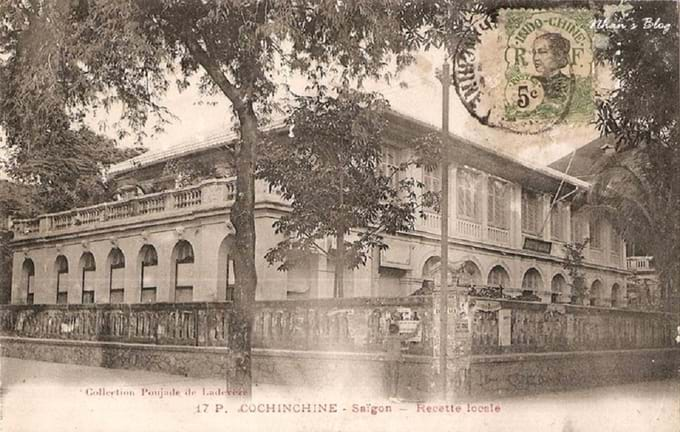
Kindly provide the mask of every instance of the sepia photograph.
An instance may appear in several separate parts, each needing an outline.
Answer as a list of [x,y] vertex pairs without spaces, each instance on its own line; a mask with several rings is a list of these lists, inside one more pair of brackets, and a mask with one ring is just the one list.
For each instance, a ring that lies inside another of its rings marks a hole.
[[0,0],[0,431],[62,431],[435,431],[676,432],[680,429],[680,0]]

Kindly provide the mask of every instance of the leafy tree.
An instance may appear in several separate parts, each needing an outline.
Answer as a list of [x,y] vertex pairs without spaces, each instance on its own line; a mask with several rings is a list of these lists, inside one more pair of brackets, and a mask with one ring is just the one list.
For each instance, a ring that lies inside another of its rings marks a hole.
[[9,245],[11,238],[11,234],[7,231],[0,230],[0,304],[5,304],[10,302],[11,292],[12,262],[12,254]]
[[[599,108],[598,126],[602,134],[616,137],[617,153],[604,159],[598,166],[599,175],[592,194],[592,205],[614,216],[618,228],[628,242],[633,242],[654,255],[662,286],[666,305],[670,307],[671,295],[677,295],[680,284],[680,167],[680,109],[678,22],[678,5],[674,2],[649,1],[630,3],[628,9],[617,12],[611,20],[622,28],[606,31],[608,42],[598,53],[600,58],[611,65],[618,87]],[[668,28],[653,28],[644,24],[658,20]]]
[[579,305],[588,295],[588,289],[585,277],[584,256],[583,252],[590,239],[587,239],[580,242],[576,241],[564,244],[565,252],[563,267],[569,275],[569,279],[568,283],[571,287],[572,301]]
[[30,215],[46,212],[57,212],[71,208],[91,205],[110,200],[113,194],[112,186],[104,176],[105,170],[111,165],[141,153],[144,148],[118,148],[113,140],[97,134],[87,128],[73,130],[65,129],[50,132],[51,145],[39,145],[40,140],[34,141],[31,148],[10,146],[10,157],[6,166],[7,171],[13,180],[27,186],[26,191],[31,197],[29,205],[21,208],[17,214]]
[[9,303],[11,295],[12,263],[12,252],[9,245],[13,235],[9,229],[9,216],[26,214],[29,204],[27,197],[27,188],[5,180],[0,180],[0,304],[5,303]]
[[[160,128],[170,115],[158,102],[174,75],[180,88],[188,87],[190,76],[200,75],[200,90],[207,94],[224,96],[230,104],[240,139],[229,151],[233,159],[237,192],[231,215],[235,231],[235,247],[240,253],[235,256],[235,325],[230,343],[248,349],[255,289],[254,173],[260,127],[277,107],[274,101],[278,76],[298,72],[318,89],[333,76],[344,83],[358,83],[367,78],[391,77],[390,56],[400,68],[414,60],[411,52],[441,36],[446,19],[426,27],[437,16],[449,17],[458,6],[456,1],[428,2],[392,2],[384,0],[290,2],[227,0],[136,0],[121,2],[102,0],[10,0],[0,4],[0,56],[2,63],[0,80],[9,79],[3,94],[2,116],[9,115],[12,121],[2,121],[12,140],[17,140],[17,145],[28,147],[38,131],[52,120],[51,112],[65,113],[69,122],[81,121],[88,108],[122,106],[122,123],[138,131],[152,118]],[[250,356],[248,350],[237,368],[249,375]]]
[[[344,90],[336,97],[325,96],[299,97],[297,106],[287,121],[293,135],[292,139],[269,142],[259,164],[257,176],[266,180],[291,203],[291,210],[274,223],[275,232],[285,237],[264,256],[270,263],[281,262],[279,270],[286,270],[296,265],[312,253],[321,253],[333,259],[335,269],[334,297],[343,297],[344,271],[365,264],[371,249],[386,249],[382,234],[392,234],[413,229],[417,211],[422,208],[416,189],[421,184],[410,178],[398,178],[410,165],[422,162],[415,159],[401,163],[386,161],[383,153],[387,122],[384,115],[388,103],[378,95]],[[322,243],[328,237],[334,238],[336,247],[328,249]],[[432,191],[421,195],[428,205],[433,203],[434,197]],[[355,240],[347,241],[351,229],[356,233]],[[432,151],[428,160],[435,160],[436,151]]]

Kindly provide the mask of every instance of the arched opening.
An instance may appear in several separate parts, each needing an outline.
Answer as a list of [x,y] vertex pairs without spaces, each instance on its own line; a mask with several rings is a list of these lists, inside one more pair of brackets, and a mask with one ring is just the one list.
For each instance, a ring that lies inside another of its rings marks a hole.
[[617,282],[612,285],[611,292],[611,296],[612,306],[615,307],[622,307],[621,290],[620,286]]
[[633,284],[628,284],[626,292],[627,302],[627,308],[638,308],[641,302],[640,295],[638,288]]
[[535,296],[538,292],[543,290],[543,281],[541,276],[539,272],[534,268],[529,268],[525,273],[523,277],[522,284],[522,296]]
[[30,258],[26,258],[22,265],[22,283],[26,290],[26,304],[34,304],[34,285],[35,267],[33,262]]
[[79,265],[81,272],[81,282],[82,296],[81,300],[83,304],[92,304],[95,300],[95,274],[96,266],[95,259],[92,253],[86,251],[81,257]]
[[481,272],[477,264],[470,260],[466,260],[460,267],[458,273],[458,285],[463,286],[473,286],[480,285],[482,279]]
[[66,280],[69,270],[68,262],[67,258],[63,255],[58,255],[55,262],[56,274],[56,304],[68,304],[68,288]]
[[439,267],[439,263],[440,261],[439,257],[430,257],[424,264],[422,273],[424,281],[423,284],[428,286],[433,287],[435,278],[437,276],[436,271]]
[[[310,298],[313,286],[316,281],[316,275],[318,271],[318,255],[310,254],[305,254],[296,260],[295,264],[286,271],[286,299],[305,299]],[[380,283],[384,282],[385,272],[394,275],[398,286],[399,277],[398,276],[400,271],[392,272],[393,269],[385,268],[379,270]]]
[[591,286],[590,295],[590,304],[591,306],[595,306],[599,304],[599,302],[602,297],[602,284],[599,280],[595,280],[592,284]]
[[221,242],[218,252],[218,266],[217,289],[218,299],[223,299],[227,301],[234,301],[235,281],[235,272],[233,250],[233,237],[229,236]]
[[648,305],[653,305],[654,301],[653,295],[651,289],[648,285],[646,281],[645,284],[644,289],[645,305],[650,306]]
[[158,258],[156,250],[152,245],[147,244],[142,247],[139,254],[140,272],[140,301],[143,303],[151,303],[156,302],[157,296],[157,278]]
[[115,248],[110,251],[107,259],[109,271],[109,291],[110,295],[109,299],[110,303],[124,303],[124,282],[125,260],[123,252],[119,248]]
[[185,240],[180,240],[175,246],[172,253],[172,259],[174,263],[174,302],[191,302],[193,299],[193,284],[195,279],[194,274],[194,253],[193,248],[189,242]]
[[[423,283],[421,289],[417,290],[415,294],[431,294],[433,289],[440,286],[441,274],[440,267],[441,269],[440,261],[440,257],[436,256],[432,256],[426,261],[423,267]],[[454,277],[455,271],[449,263],[448,274],[448,286],[452,286],[454,282]]]
[[567,289],[567,284],[565,278],[561,274],[557,274],[552,278],[551,285],[551,302],[556,303],[561,301],[564,297],[566,293]]
[[487,279],[487,283],[489,286],[496,287],[501,289],[508,288],[510,284],[510,278],[508,273],[503,266],[499,265],[495,265],[490,271]]

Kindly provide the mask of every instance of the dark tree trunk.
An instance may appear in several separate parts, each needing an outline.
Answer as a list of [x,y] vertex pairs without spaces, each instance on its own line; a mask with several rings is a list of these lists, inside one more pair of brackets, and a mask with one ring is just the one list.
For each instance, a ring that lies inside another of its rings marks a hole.
[[251,103],[246,103],[236,111],[240,124],[241,140],[235,160],[237,193],[231,212],[231,221],[235,229],[235,248],[238,253],[234,254],[235,275],[234,314],[230,331],[230,346],[235,348],[235,352],[243,353],[234,366],[236,371],[226,371],[237,379],[232,386],[244,388],[249,398],[252,390],[252,382],[251,367],[252,363],[251,348],[251,339],[254,320],[254,306],[257,281],[255,262],[255,230],[254,217],[255,183],[254,177],[258,134],[256,117]]
[[[345,232],[345,227],[340,225],[336,237],[336,252],[334,272],[334,291],[333,296],[336,298],[340,298],[344,297],[344,292],[345,250],[344,238]],[[339,176],[339,193],[340,213],[342,213],[342,208],[344,204],[344,176],[342,171],[340,169]],[[338,162],[340,167],[341,162]]]
[[344,230],[341,230],[336,237],[337,249],[334,270],[334,297],[339,298],[344,297],[344,270],[345,266],[344,259],[345,254],[344,239]]

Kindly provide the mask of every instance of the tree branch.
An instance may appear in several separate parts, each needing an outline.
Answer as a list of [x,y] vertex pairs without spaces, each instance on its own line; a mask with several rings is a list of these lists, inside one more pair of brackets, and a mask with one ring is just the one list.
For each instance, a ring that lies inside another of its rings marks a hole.
[[183,36],[182,39],[186,47],[195,60],[199,63],[227,97],[237,111],[242,110],[246,108],[246,104],[239,89],[231,83],[221,70],[219,66],[201,46],[194,38]]

